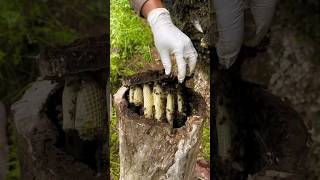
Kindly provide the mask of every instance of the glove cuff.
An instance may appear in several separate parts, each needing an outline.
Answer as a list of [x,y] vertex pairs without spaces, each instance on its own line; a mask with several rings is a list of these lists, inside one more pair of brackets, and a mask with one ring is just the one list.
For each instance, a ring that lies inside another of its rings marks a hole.
[[165,25],[163,24],[173,24],[171,19],[170,14],[168,10],[164,8],[156,8],[152,10],[148,13],[147,21],[149,22],[149,23],[152,29],[156,28],[162,25],[159,24]]

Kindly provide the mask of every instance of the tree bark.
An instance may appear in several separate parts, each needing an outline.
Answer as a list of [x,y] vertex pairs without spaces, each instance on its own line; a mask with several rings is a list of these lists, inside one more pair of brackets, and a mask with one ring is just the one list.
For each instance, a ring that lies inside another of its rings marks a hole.
[[[133,180],[146,179],[167,179],[165,180],[176,179],[186,180],[194,178],[193,170],[194,168],[200,143],[203,123],[204,119],[204,110],[203,106],[198,106],[197,112],[188,118],[185,125],[173,133],[170,127],[169,123],[162,123],[153,121],[140,116],[132,112],[128,107],[128,103],[124,96],[128,88],[122,86],[114,96],[114,101],[119,122],[120,160],[120,179],[124,180],[128,179]],[[195,106],[201,104],[205,104],[203,99],[199,96],[198,101]]]

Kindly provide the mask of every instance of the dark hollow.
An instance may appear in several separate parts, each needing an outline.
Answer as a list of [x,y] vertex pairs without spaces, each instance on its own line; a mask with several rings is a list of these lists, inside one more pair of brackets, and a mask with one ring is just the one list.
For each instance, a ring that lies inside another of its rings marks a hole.
[[96,172],[97,172],[97,155],[98,147],[99,143],[97,138],[91,141],[82,140],[76,130],[68,130],[65,132],[62,128],[62,96],[63,88],[61,88],[51,95],[48,101],[46,109],[46,113],[48,117],[54,124],[58,132],[57,140],[56,141],[55,146],[70,155],[76,160],[86,165]]

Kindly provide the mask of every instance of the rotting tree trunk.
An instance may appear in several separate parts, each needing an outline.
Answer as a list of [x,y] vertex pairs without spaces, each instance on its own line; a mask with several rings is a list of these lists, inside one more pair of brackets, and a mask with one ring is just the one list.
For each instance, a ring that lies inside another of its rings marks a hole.
[[172,133],[169,123],[163,123],[152,121],[132,112],[128,107],[129,104],[125,98],[125,94],[128,88],[122,86],[114,96],[114,101],[119,121],[120,161],[120,180],[138,180],[142,179],[149,180],[157,180],[159,179],[174,180],[178,179],[185,180],[193,179],[193,171],[197,156],[201,138],[202,127],[204,118],[201,104],[205,102],[199,97],[197,104],[200,110],[195,114],[189,117],[188,118],[185,125],[178,129],[176,133]]

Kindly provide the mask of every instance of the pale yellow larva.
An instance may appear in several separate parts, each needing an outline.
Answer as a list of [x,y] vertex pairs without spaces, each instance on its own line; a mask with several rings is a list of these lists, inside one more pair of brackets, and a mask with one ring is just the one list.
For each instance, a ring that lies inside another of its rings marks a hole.
[[161,87],[157,82],[154,86],[153,92],[153,96],[155,111],[155,120],[156,118],[159,122],[161,120],[164,114],[164,110],[163,107],[164,105],[162,100],[163,92]]
[[174,96],[173,94],[169,92],[167,96],[166,111],[166,117],[168,122],[172,125],[173,125],[174,113],[175,110],[174,109],[175,105]]
[[178,91],[177,96],[177,104],[178,112],[181,114],[185,113],[184,112],[184,103],[183,98],[180,91],[179,93]]
[[142,106],[143,104],[143,92],[141,87],[140,86],[136,86],[134,89],[133,102],[136,106]]
[[144,84],[143,87],[143,94],[144,104],[143,102],[144,106],[144,114],[146,118],[153,118],[153,96],[152,91],[149,85],[148,84]]
[[134,87],[130,87],[129,92],[129,103],[133,103],[134,99]]

